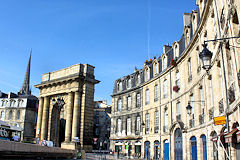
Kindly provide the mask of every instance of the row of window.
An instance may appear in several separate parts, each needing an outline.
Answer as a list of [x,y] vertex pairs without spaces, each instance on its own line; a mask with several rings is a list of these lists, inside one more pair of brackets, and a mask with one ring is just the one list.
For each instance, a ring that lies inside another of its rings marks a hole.
[[[127,101],[126,105],[127,103],[127,108],[125,109],[130,110],[132,107],[132,97],[130,96],[128,96],[126,101]],[[140,107],[141,105],[141,97],[140,93],[137,93],[136,96],[136,107]],[[119,98],[117,104],[117,111],[122,111],[122,105],[123,107],[122,98]]]
[[[17,100],[19,101],[14,100],[10,100],[10,102],[9,107],[18,107],[23,106],[23,102],[25,101],[21,100]],[[7,106],[8,101],[6,100],[2,100],[1,108],[2,107]],[[17,103],[17,106],[16,105]]]
[[[0,118],[1,120],[5,120],[5,111],[1,111]],[[13,116],[12,118],[13,112],[11,111],[9,111],[8,116],[8,120],[12,120]],[[20,114],[22,113],[18,110],[16,114],[16,115],[15,119],[19,120],[20,118]]]

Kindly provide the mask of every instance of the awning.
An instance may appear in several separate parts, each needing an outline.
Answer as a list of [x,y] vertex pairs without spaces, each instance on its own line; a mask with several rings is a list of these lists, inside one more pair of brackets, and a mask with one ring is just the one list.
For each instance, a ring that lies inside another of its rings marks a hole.
[[220,138],[222,136],[226,134],[226,132],[223,132],[218,135],[212,138],[211,137],[211,141],[216,142],[218,140],[218,136]]
[[237,137],[237,142],[240,143],[240,130],[236,133]]
[[225,135],[225,143],[231,143],[236,142],[236,136],[232,135],[238,131],[237,127],[236,129],[235,127],[233,130]]

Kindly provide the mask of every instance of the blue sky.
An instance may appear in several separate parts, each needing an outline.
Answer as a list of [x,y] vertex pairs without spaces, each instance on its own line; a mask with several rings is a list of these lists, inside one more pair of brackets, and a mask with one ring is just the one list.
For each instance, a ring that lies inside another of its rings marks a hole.
[[95,66],[95,77],[102,82],[97,84],[95,90],[95,100],[107,99],[109,104],[111,104],[111,97],[114,81],[119,78],[129,74],[133,72],[135,66],[142,68],[145,61],[148,57],[148,45],[147,36],[148,38],[149,3],[151,13],[149,51],[150,58],[161,55],[162,51],[163,45],[169,43],[170,45],[181,37],[183,29],[183,20],[182,16],[184,12],[190,12],[196,8],[195,0],[111,0],[11,0],[0,0],[0,53],[1,57],[0,70],[0,90],[6,93],[11,91],[15,93],[19,91],[23,82],[25,74],[30,51],[32,47],[31,82],[32,92],[38,97],[39,91],[33,85],[40,83],[42,74],[64,68],[79,63],[87,63]]

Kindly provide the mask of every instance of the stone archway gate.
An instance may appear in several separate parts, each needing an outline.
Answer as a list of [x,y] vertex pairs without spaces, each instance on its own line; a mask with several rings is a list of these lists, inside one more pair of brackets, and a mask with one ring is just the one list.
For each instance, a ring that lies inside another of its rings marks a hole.
[[[60,143],[62,148],[72,149],[76,149],[79,145],[75,144],[74,138],[79,137],[80,141],[80,146],[84,149],[88,150],[92,148],[91,144],[93,132],[93,119],[94,97],[94,85],[101,81],[96,80],[94,74],[94,67],[90,65],[86,64],[77,64],[67,68],[52,72],[46,73],[42,75],[42,82],[34,86],[40,90],[39,100],[39,104],[37,122],[36,133],[36,137],[41,140],[45,140],[54,141],[56,135],[57,144],[59,144],[59,130],[60,126],[55,127],[56,121],[56,109],[53,108],[52,99],[60,98],[64,100],[65,104],[63,108],[61,109],[59,118],[66,120],[65,131],[61,131],[65,133],[64,142]],[[54,130],[57,129],[57,135],[53,134]]]

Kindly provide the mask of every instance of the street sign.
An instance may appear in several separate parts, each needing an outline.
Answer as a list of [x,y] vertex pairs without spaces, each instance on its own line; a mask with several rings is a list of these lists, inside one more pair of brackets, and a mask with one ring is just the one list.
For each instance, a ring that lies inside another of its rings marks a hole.
[[94,142],[97,142],[98,138],[93,138]]
[[226,120],[225,116],[221,116],[219,117],[214,117],[214,125],[219,125],[226,124]]

